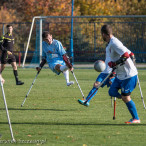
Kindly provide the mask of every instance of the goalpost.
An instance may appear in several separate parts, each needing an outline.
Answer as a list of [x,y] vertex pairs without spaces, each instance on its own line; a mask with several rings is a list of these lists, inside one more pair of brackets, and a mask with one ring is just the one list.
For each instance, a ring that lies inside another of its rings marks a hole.
[[[40,49],[39,56],[39,62],[41,62],[42,56],[42,19],[51,18],[73,18],[73,16],[35,16],[32,21],[32,22],[30,30],[27,44],[24,56],[22,67],[26,66],[25,65],[27,55],[29,46],[32,33],[32,32],[34,25],[36,19],[40,19],[39,25],[40,23],[39,31],[40,29],[39,40],[40,40],[39,45],[40,45],[39,48],[40,48],[39,51]],[[73,41],[71,41],[71,46],[73,46]],[[72,51],[72,58],[73,56],[73,49]],[[71,20],[72,22],[73,23],[73,19]],[[73,31],[71,31],[71,33],[73,33]],[[71,27],[73,27],[73,24],[72,25]],[[70,35],[74,36],[73,35],[73,34]],[[71,29],[73,30],[73,28]]]
[[[34,24],[36,18],[42,18],[40,17],[34,17],[32,21],[31,27],[29,35],[27,44],[24,57],[22,67],[24,67],[25,63],[28,50],[28,49],[30,42],[31,37]],[[40,59],[41,61],[42,51],[42,44],[41,46],[42,42],[41,36],[40,38]],[[40,19],[40,37],[42,34],[42,19]]]
[[[44,25],[44,19],[50,21],[46,22],[53,27],[50,29],[55,29],[56,33],[55,40],[57,35],[61,37],[59,40],[62,42],[62,32],[64,31],[63,37],[64,41],[70,41],[65,44],[69,49],[70,55],[73,61],[75,57],[77,61],[81,62],[82,60],[87,62],[90,61],[94,62],[94,59],[101,59],[104,57],[103,53],[100,49],[104,48],[104,46],[101,40],[100,35],[100,26],[105,22],[111,24],[115,24],[113,29],[117,30],[115,32],[120,28],[121,33],[120,31],[119,33],[123,39],[125,39],[126,43],[129,42],[130,36],[128,36],[128,39],[122,36],[125,32],[127,36],[129,33],[126,33],[126,29],[129,32],[129,31],[134,32],[135,28],[133,27],[131,28],[132,25],[136,27],[137,31],[139,28],[137,27],[141,27],[146,23],[141,23],[137,22],[138,18],[140,21],[141,17],[145,21],[146,16],[144,15],[128,15],[124,16],[35,16],[32,20],[32,22],[26,47],[25,53],[24,55],[22,67],[25,67],[25,64],[31,39],[33,30],[36,20],[36,19],[39,20],[39,56],[38,54],[39,59],[39,63],[40,63],[42,56],[42,31],[44,28],[43,23]],[[126,22],[127,19],[127,21],[132,20],[130,19],[135,19],[134,22]],[[63,28],[63,30],[60,30],[60,24],[64,27]],[[75,39],[70,37],[76,37],[76,41]],[[141,59],[138,54],[137,53],[138,58]],[[126,21],[123,22],[121,21],[122,19]],[[55,25],[56,21],[59,24]],[[69,23],[65,26],[63,26],[67,23]],[[125,23],[127,25],[122,25]],[[135,47],[134,49],[138,46],[133,46]],[[71,22],[72,24],[72,29],[71,26]],[[73,39],[74,41],[74,46],[73,43]],[[70,46],[68,45],[70,42]],[[120,20],[120,22],[117,21]],[[73,55],[76,54],[76,56]],[[74,31],[73,29],[74,26]],[[136,36],[135,39],[136,41]]]

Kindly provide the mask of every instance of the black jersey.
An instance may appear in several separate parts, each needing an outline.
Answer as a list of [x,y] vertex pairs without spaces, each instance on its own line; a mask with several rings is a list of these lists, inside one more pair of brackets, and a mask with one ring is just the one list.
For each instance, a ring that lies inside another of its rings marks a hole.
[[3,52],[3,53],[7,51],[13,52],[14,40],[13,35],[12,35],[8,33],[7,33],[2,37],[1,44],[1,49]]

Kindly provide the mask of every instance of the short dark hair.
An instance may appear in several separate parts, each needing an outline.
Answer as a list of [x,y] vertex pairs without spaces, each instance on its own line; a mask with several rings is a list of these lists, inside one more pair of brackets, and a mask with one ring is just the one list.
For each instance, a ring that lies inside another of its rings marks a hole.
[[52,35],[47,31],[45,31],[42,33],[42,37],[43,39],[47,38],[48,35]]
[[101,29],[101,32],[108,35],[112,34],[112,29],[110,25],[103,25]]
[[12,26],[13,27],[12,25],[8,24],[6,27],[8,28]]

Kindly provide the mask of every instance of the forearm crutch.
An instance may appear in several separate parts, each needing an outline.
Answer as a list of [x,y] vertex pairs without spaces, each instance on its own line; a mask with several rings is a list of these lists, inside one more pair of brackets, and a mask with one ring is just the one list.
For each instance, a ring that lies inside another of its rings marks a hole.
[[116,68],[115,66],[112,70],[103,81],[99,84],[98,88],[96,88],[96,89],[90,96],[85,102],[88,102],[88,99],[90,99],[91,96],[100,88],[111,75],[114,71]]
[[11,124],[8,110],[7,105],[7,104],[4,91],[3,84],[1,81],[1,78],[0,80],[0,84],[2,92],[4,102],[7,116],[8,121],[11,135],[12,141],[15,142],[14,136],[13,133]]
[[70,72],[73,74],[74,78],[75,79],[78,86],[83,97],[83,99],[85,99],[84,95],[79,84],[75,75],[73,71]]
[[[142,92],[139,79],[138,74],[137,75],[137,80],[140,92],[142,101],[143,103],[144,108],[145,110],[145,105]],[[133,54],[133,58],[131,55],[131,58],[136,68],[136,64],[135,57]]]
[[116,97],[114,97],[114,111],[113,115],[113,119],[114,121],[116,117],[115,117],[116,105]]
[[139,79],[138,74],[137,76],[138,84],[141,96],[141,97],[143,104],[145,110],[145,105],[142,92]]
[[26,100],[26,99],[28,96],[32,88],[37,77],[40,72],[41,71],[38,71],[36,76],[35,77],[29,90],[25,97],[24,101],[22,102],[21,107],[23,106]]
[[113,103],[112,96],[111,97],[111,107],[113,107]]

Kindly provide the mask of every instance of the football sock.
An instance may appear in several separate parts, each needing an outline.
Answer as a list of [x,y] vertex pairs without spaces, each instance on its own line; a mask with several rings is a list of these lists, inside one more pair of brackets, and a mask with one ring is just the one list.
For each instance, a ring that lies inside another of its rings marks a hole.
[[18,74],[17,70],[13,70],[13,71],[15,78],[16,82],[18,82]]
[[68,67],[65,65],[61,66],[60,65],[60,69],[62,72],[68,70]]
[[128,108],[128,109],[131,114],[134,120],[135,119],[139,119],[136,108],[135,104],[132,100],[126,103],[126,104]]
[[97,88],[93,87],[86,98],[86,99],[89,103],[90,101],[96,94],[98,90]]
[[69,84],[69,71],[67,70],[65,71],[63,71],[64,76],[67,84],[68,82]]

